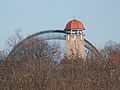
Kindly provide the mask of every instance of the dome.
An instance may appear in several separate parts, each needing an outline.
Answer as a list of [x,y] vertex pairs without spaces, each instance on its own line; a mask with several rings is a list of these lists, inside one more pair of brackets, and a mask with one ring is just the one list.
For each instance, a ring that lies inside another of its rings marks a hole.
[[74,20],[71,21],[67,23],[66,28],[65,26],[65,30],[69,30],[73,29],[76,30],[74,29],[79,30],[85,30],[84,26],[83,25],[80,21],[74,19]]

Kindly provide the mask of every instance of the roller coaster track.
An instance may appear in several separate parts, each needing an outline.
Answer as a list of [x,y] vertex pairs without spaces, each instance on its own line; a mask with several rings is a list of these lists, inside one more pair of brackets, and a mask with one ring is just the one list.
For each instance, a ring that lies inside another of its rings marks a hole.
[[[9,55],[10,56],[14,56],[14,53],[18,51],[16,50],[20,49],[18,48],[21,47],[22,43],[23,43],[28,40],[35,38],[39,36],[42,36],[41,38],[43,38],[45,40],[50,40],[57,39],[62,40],[66,40],[65,36],[66,34],[67,33],[63,30],[45,30],[47,31],[43,31],[35,33],[27,37],[17,44],[12,50]],[[104,60],[104,59],[100,52],[99,53],[99,49],[98,51],[97,49],[91,42],[86,39],[84,39],[85,43],[86,44],[84,44],[86,48],[93,52],[100,60]],[[53,35],[49,36],[47,35],[49,34],[54,34],[52,33],[61,34],[63,35],[56,35],[58,36]],[[44,38],[42,35],[45,35],[45,36]],[[46,35],[44,34],[48,34]]]

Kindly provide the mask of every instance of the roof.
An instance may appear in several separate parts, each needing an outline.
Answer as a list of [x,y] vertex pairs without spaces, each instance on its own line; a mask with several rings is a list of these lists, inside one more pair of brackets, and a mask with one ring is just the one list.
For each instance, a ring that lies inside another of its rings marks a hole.
[[110,59],[111,60],[111,64],[115,65],[120,64],[120,55],[112,55]]
[[84,25],[79,21],[74,19],[74,20],[69,21],[66,26],[65,29],[66,30],[76,29],[85,30]]

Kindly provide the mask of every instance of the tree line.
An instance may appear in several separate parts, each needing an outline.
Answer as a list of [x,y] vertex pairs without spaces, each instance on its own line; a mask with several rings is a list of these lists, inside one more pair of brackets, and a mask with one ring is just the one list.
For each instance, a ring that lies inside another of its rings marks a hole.
[[[120,44],[112,41],[107,42],[101,52],[105,59],[104,61],[99,60],[90,50],[87,56],[86,59],[82,59],[77,57],[75,58],[67,59],[69,58],[63,58],[60,63],[56,63],[56,59],[57,61],[60,57],[61,51],[60,53],[59,46],[55,45],[51,45],[45,41],[39,38],[35,38],[22,43],[18,49],[18,44],[22,39],[22,38],[19,33],[17,33],[15,38],[11,38],[7,41],[9,48],[7,53],[4,51],[0,51],[0,90],[120,90],[120,66],[119,62],[118,65],[113,65],[110,63],[110,59],[111,55],[116,55],[120,54]],[[17,50],[11,54],[8,53],[14,48],[17,48]]]

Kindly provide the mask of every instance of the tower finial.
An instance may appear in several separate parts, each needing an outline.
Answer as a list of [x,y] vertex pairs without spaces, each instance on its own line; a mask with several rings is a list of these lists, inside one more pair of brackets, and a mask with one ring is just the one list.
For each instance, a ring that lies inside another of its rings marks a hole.
[[75,17],[74,15],[74,19],[75,21]]

